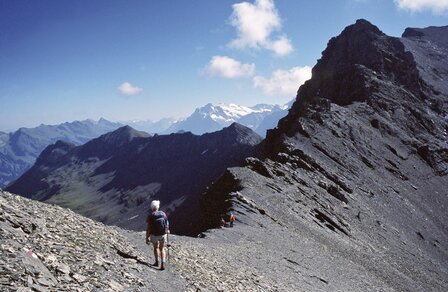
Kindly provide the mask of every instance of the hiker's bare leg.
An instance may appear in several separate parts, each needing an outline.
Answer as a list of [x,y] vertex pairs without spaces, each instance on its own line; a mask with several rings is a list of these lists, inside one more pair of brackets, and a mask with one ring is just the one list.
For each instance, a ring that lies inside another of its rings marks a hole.
[[165,255],[165,242],[159,242],[159,246],[161,257],[161,269],[164,269],[165,259],[166,258]]
[[166,255],[164,254],[166,254],[165,249],[165,244],[164,242],[160,242],[159,245],[160,252],[161,254],[161,258],[162,262],[165,262]]
[[159,242],[157,242],[153,244],[154,250],[155,263],[158,263],[159,261]]

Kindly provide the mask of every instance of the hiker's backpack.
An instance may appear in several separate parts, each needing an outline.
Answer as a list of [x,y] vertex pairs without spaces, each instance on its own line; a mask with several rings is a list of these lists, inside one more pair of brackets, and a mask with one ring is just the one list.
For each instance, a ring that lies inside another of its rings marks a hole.
[[225,221],[228,222],[234,222],[236,219],[235,215],[231,214],[233,213],[229,213],[225,215]]
[[151,213],[149,216],[149,221],[151,234],[156,235],[165,235],[168,228],[168,221],[166,215],[163,211],[158,211]]

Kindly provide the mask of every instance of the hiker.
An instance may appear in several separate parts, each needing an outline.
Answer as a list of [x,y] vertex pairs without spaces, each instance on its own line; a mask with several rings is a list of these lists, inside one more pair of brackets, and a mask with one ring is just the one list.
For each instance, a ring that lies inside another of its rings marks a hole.
[[167,235],[169,232],[169,223],[166,215],[163,211],[159,211],[160,201],[156,200],[153,200],[150,205],[151,211],[147,218],[146,244],[150,245],[150,241],[153,244],[155,261],[156,262],[152,265],[157,267],[159,264],[159,256],[161,260],[160,270],[165,270],[165,246],[167,243]]
[[230,227],[234,227],[233,226],[236,219],[235,214],[234,216],[231,212],[229,216]]
[[224,228],[224,227],[226,223],[223,217],[221,217],[220,222],[220,228]]

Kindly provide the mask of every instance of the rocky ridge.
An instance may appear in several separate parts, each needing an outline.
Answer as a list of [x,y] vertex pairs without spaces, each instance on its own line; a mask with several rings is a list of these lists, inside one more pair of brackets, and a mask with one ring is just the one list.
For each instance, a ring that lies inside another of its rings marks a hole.
[[[283,250],[287,258],[299,264],[295,267],[301,272],[313,270],[324,272],[324,291],[445,291],[448,286],[448,260],[447,205],[448,171],[447,118],[448,91],[444,85],[448,79],[443,67],[447,63],[446,44],[433,38],[444,40],[448,35],[448,28],[419,29],[419,34],[405,34],[403,38],[389,37],[367,21],[359,20],[330,41],[321,58],[313,69],[313,77],[299,89],[296,101],[287,116],[281,119],[277,128],[269,131],[263,146],[264,159],[248,158],[245,167],[231,168],[205,193],[202,206],[207,212],[204,218],[207,227],[216,226],[222,213],[235,212],[240,222],[263,233],[276,234],[276,248]],[[304,267],[299,267],[302,260],[293,250],[304,250],[307,254],[318,255],[319,262],[310,262]],[[319,287],[313,286],[306,291],[319,291]]]

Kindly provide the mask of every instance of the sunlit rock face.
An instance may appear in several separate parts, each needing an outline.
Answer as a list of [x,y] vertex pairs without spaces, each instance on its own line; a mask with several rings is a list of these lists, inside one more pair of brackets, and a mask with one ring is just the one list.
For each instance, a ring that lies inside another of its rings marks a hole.
[[[281,250],[270,254],[280,264],[275,266],[288,276],[288,269],[296,270],[302,279],[310,279],[310,284],[299,288],[308,291],[404,290],[411,291],[447,289],[448,235],[446,207],[448,203],[448,147],[447,143],[448,85],[448,27],[417,29],[408,29],[401,38],[389,37],[368,21],[359,20],[330,41],[313,70],[312,78],[299,88],[296,100],[287,116],[280,120],[277,128],[269,131],[263,146],[263,159],[247,159],[245,167],[231,168],[211,187],[202,200],[203,208],[207,211],[203,221],[206,227],[216,226],[219,218],[224,212],[233,212],[246,227],[253,241],[262,240],[257,234],[267,234],[275,238],[272,246],[265,240],[266,249]],[[319,285],[312,280],[317,273],[321,275]],[[284,280],[293,288],[294,282],[285,276]]]

